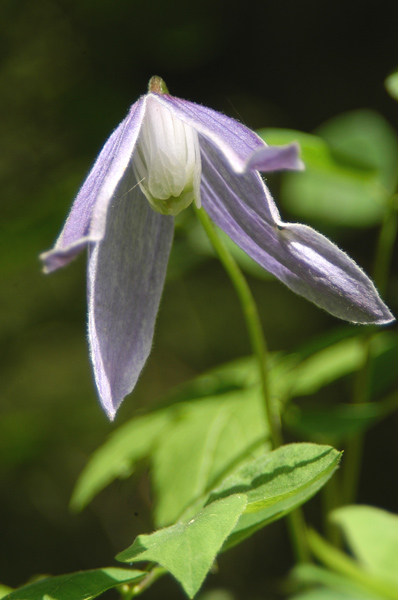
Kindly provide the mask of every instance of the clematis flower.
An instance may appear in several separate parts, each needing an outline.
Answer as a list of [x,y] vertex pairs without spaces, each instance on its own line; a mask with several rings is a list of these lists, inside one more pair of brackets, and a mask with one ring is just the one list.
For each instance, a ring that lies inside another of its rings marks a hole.
[[88,246],[88,323],[90,348],[96,383],[102,405],[111,419],[124,398],[134,387],[149,354],[173,236],[174,216],[193,202],[207,212],[211,219],[257,262],[293,290],[339,318],[356,323],[389,323],[393,317],[367,276],[348,256],[322,235],[305,225],[284,223],[259,172],[302,168],[296,144],[270,148],[253,132],[239,122],[205,107],[170,96],[161,78],[155,77],[150,80],[149,92],[133,104],[127,116],[109,138],[78,194],[64,227],[53,249],[41,255],[46,273],[68,264],[84,247]]

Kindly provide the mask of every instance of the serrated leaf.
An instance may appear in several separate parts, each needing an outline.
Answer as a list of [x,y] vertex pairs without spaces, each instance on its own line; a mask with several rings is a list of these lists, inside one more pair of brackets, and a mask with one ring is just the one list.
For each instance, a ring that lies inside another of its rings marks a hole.
[[106,442],[93,454],[78,480],[71,499],[71,507],[76,510],[81,510],[105,487],[117,477],[125,478],[131,474],[137,461],[147,456],[156,440],[169,421],[170,415],[165,411],[158,411],[131,420],[113,433]]
[[209,502],[236,493],[246,493],[248,502],[246,509],[224,546],[224,550],[235,545],[269,523],[282,517],[296,507],[304,503],[316,493],[329,479],[338,466],[342,454],[331,447],[305,443],[297,443],[284,446],[251,461],[238,469],[210,494]]
[[351,549],[364,569],[375,576],[388,581],[398,586],[398,516],[378,508],[367,506],[348,506],[332,511],[331,520],[340,526]]
[[131,546],[116,557],[121,562],[152,561],[161,565],[171,573],[181,584],[188,596],[192,598],[199,589],[224,541],[229,535],[246,505],[246,498],[244,494],[235,494],[214,502],[201,510],[187,523],[178,523],[170,527],[157,531],[150,535],[140,535]]
[[98,596],[108,590],[124,583],[137,582],[143,578],[146,574],[145,572],[112,567],[88,571],[84,571],[42,579],[36,582],[17,589],[5,596],[3,600],[90,600]]
[[321,137],[292,130],[263,129],[257,133],[269,144],[283,144],[295,141],[299,142],[306,169],[300,173],[286,173],[282,180],[280,196],[283,204],[294,214],[306,220],[320,220],[332,224],[361,227],[377,224],[382,220],[389,195],[382,185],[379,172],[374,168],[362,168],[340,162],[333,157],[330,147]]
[[269,445],[267,441],[267,426],[261,393],[257,387],[251,389],[228,393],[203,399],[199,401],[180,404],[174,407],[174,419],[167,431],[158,442],[152,456],[152,477],[157,500],[155,507],[155,521],[158,526],[164,526],[176,521],[187,506],[203,495],[219,480],[244,460],[262,454]]

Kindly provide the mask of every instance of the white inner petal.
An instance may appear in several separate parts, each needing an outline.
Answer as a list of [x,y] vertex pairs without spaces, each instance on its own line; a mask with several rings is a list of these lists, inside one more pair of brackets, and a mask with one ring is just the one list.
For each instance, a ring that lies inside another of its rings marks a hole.
[[152,97],[147,98],[147,109],[133,158],[133,166],[142,190],[154,208],[166,214],[176,214],[195,200],[196,204],[200,207],[200,186],[201,165],[198,135],[195,129],[185,123],[174,115],[171,111],[164,107]]

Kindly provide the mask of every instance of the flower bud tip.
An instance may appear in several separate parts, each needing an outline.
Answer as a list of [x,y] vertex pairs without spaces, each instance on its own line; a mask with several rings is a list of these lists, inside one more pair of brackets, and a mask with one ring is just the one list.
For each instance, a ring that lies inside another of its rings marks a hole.
[[153,76],[150,80],[148,86],[148,93],[167,94],[169,93],[168,89],[164,81],[161,77],[157,76]]

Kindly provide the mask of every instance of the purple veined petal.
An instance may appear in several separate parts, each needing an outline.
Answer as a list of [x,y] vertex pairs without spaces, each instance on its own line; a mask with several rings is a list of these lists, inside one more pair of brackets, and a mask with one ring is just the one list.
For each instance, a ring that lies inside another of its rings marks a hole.
[[303,164],[299,158],[299,147],[296,143],[281,147],[268,147],[263,140],[247,127],[235,120],[209,108],[168,95],[153,94],[154,98],[195,129],[219,149],[227,159],[235,172],[242,173],[248,169],[256,169],[264,171],[282,169],[303,169]]
[[202,163],[202,178],[201,191],[203,207],[215,223],[258,263],[277,277],[293,290],[339,318],[356,323],[371,324],[385,324],[395,319],[379,296],[373,284],[365,274],[348,256],[322,235],[306,225],[286,224],[281,221],[276,206],[257,172],[250,172],[240,175],[233,174],[225,160],[213,146],[200,136]]
[[174,221],[173,217],[162,215],[153,211],[135,179],[133,169],[130,167],[116,191],[108,211],[106,233],[103,240],[90,246],[88,271],[89,341],[96,382],[102,404],[109,418],[113,419],[117,409],[126,395],[132,391],[151,350],[155,321],[163,288],[173,235]]
[[103,237],[106,223],[108,204],[131,158],[145,112],[145,97],[140,99],[131,107],[128,115],[108,139],[80,190],[75,200],[63,229],[53,249],[40,255],[40,257],[44,264],[45,271],[50,272],[67,264],[90,242],[97,241]]
[[252,170],[257,170],[265,172],[268,172],[284,170],[302,170],[305,168],[304,164],[299,157],[300,151],[300,146],[294,142],[290,144],[282,146],[266,146],[255,151],[247,161],[245,171]]

